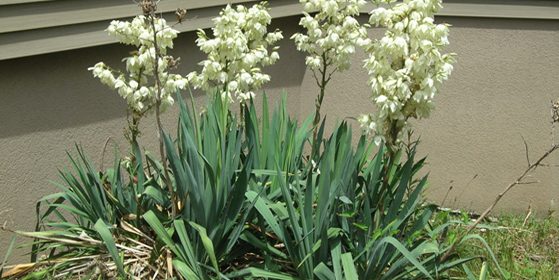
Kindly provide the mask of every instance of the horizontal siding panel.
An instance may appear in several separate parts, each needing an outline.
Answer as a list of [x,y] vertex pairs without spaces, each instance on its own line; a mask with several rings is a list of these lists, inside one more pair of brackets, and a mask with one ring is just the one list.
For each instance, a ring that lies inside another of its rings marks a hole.
[[[73,0],[71,1],[60,1],[36,4],[25,4],[8,6],[0,8],[0,33],[4,33],[68,25],[85,23],[118,18],[133,17],[141,11],[139,7],[130,0]],[[166,0],[160,2],[157,6],[157,13],[164,13],[173,12],[179,7],[187,10],[204,8],[209,6],[208,1],[213,6],[223,6],[230,2],[226,0],[214,0],[210,1],[204,0]],[[236,1],[239,2],[248,2],[246,1]]]
[[[45,19],[43,24],[32,23],[36,28],[27,27],[20,31],[0,33],[0,60],[43,54],[68,50],[116,43],[116,39],[104,31],[113,19],[130,20],[140,12],[140,8],[134,4],[130,4],[130,1],[110,0],[119,4],[109,7],[103,7],[87,4],[88,9],[77,10],[68,8],[64,11],[57,12],[53,9],[47,15],[37,14],[46,18],[58,13],[62,15],[72,15],[58,23],[54,23]],[[165,0],[158,3],[158,9],[171,25],[177,22],[174,12],[177,7],[185,8],[189,11],[183,23],[175,26],[178,31],[185,32],[206,28],[213,26],[212,19],[216,17],[224,6],[232,1],[225,0],[212,0],[210,8],[207,0]],[[275,0],[271,6],[275,10],[271,15],[278,17],[292,15],[289,11],[296,7],[299,9],[299,4],[289,0]],[[1,16],[4,11],[0,11],[0,30],[5,29],[4,22],[10,22]],[[252,5],[258,1],[233,1],[234,4]],[[287,10],[281,7],[288,2],[292,7]],[[102,11],[107,11],[111,16],[102,15]],[[20,15],[12,17],[19,17],[21,22],[25,16]],[[90,2],[105,2],[100,0]],[[30,4],[23,4],[19,6],[27,6]],[[39,10],[36,6],[34,10]]]
[[441,15],[449,16],[466,17],[505,18],[534,19],[540,19],[559,20],[559,1],[516,1],[512,0],[486,1],[466,1],[464,0],[459,2],[457,1],[443,3],[444,8],[441,12]]
[[0,6],[6,5],[10,5],[28,3],[44,2],[51,1],[58,1],[56,0],[19,0],[0,0]]
[[[104,31],[112,19],[95,22],[76,25],[70,25],[51,28],[40,29],[0,34],[0,60],[55,52],[109,44],[116,43],[115,37],[109,35]],[[179,24],[173,27],[181,32],[185,32],[212,27],[213,25],[212,19],[217,16],[225,4],[219,6],[190,10],[182,24]],[[300,4],[292,4],[287,6],[294,6],[288,9],[286,9],[277,3],[287,1],[278,1],[273,5],[274,9],[273,16],[278,17],[290,16],[294,7]],[[174,14],[175,8],[173,8],[171,13],[164,13],[163,16],[170,24],[176,23],[176,18]],[[131,19],[136,13],[128,19]]]
[[[18,1],[19,5],[9,5],[0,7],[0,60],[22,57],[115,43],[115,38],[107,35],[104,30],[113,19],[129,20],[140,12],[140,8],[130,0],[82,0],[48,1],[33,0],[23,1],[1,0],[0,5]],[[440,16],[551,19],[555,20],[559,19],[559,1],[501,0],[472,1],[468,0],[449,0],[444,3],[444,8],[441,12]],[[177,22],[174,13],[177,7],[188,9],[187,20],[174,27],[182,32],[186,32],[213,26],[212,20],[227,3],[251,5],[260,1],[197,0],[163,0],[158,5],[158,11],[167,19],[170,24]],[[274,18],[300,15],[302,7],[298,0],[270,0],[271,14]],[[375,6],[369,3],[363,11],[371,11]]]

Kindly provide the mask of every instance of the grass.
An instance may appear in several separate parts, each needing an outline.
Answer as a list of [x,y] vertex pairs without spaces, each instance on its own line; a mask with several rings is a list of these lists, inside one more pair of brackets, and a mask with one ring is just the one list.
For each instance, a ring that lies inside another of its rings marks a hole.
[[[544,218],[533,218],[516,215],[504,215],[498,218],[496,222],[488,223],[493,229],[476,229],[475,232],[485,239],[492,250],[500,265],[510,279],[537,279],[542,280],[559,279],[559,219],[551,214]],[[489,265],[489,271],[487,279],[503,279],[496,266],[491,260],[490,255],[484,251],[484,245],[479,242],[468,242],[469,245],[458,246],[458,251],[461,256],[476,254],[485,256],[485,260]],[[470,270],[479,277],[482,266],[482,261],[476,261],[469,264]],[[456,271],[456,279],[468,279],[463,271]],[[454,233],[457,234],[466,230],[462,225],[453,228]]]

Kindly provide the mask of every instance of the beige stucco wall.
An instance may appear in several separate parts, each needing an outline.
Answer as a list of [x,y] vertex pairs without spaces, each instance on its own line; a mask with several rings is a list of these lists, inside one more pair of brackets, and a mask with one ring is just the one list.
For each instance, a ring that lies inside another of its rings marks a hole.
[[[454,25],[450,50],[459,54],[454,73],[449,82],[442,88],[443,94],[437,98],[438,108],[433,117],[417,126],[424,141],[422,148],[429,157],[432,179],[431,198],[441,201],[449,188],[453,186],[446,200],[446,205],[478,210],[485,209],[506,186],[514,181],[528,167],[524,139],[528,147],[528,159],[533,162],[552,146],[551,101],[559,100],[559,26],[557,21],[489,19],[447,19]],[[497,211],[526,213],[530,204],[535,211],[542,215],[547,214],[548,210],[556,211],[559,194],[559,177],[558,154],[553,154],[545,163],[550,166],[540,166],[525,182],[530,184],[519,185],[507,194],[496,208]],[[559,144],[559,137],[554,141]]]
[[[438,18],[453,24],[448,51],[459,53],[454,73],[436,98],[437,108],[430,119],[414,123],[417,135],[421,135],[420,153],[428,157],[431,186],[428,191],[428,199],[441,202],[452,185],[444,205],[482,211],[503,188],[515,179],[527,165],[523,137],[529,147],[529,154],[532,161],[551,146],[550,101],[559,98],[559,25],[554,21],[468,18]],[[47,180],[59,181],[55,170],[68,162],[65,151],[72,151],[75,143],[81,144],[95,162],[100,162],[103,146],[111,138],[105,157],[105,168],[112,163],[113,143],[117,143],[122,155],[127,151],[122,132],[125,125],[124,101],[93,77],[86,69],[100,60],[116,67],[131,48],[117,44],[11,60],[0,61],[0,192],[0,223],[11,229],[32,230],[35,222],[35,202],[42,197],[59,190]],[[267,69],[273,78],[266,89],[272,102],[278,98],[282,89],[287,90],[290,112],[303,119],[312,111],[317,90],[311,73],[304,67],[304,55],[296,51],[291,41],[282,40],[278,64]],[[323,107],[331,125],[336,118],[354,117],[373,109],[367,99],[366,73],[361,68],[360,62],[364,57],[361,52],[354,60],[354,69],[335,75],[330,85]],[[497,208],[504,211],[526,211],[530,202],[535,210],[541,213],[556,209],[552,202],[557,196],[559,174],[557,165],[559,158],[554,155],[527,180],[534,184],[520,185],[504,198]],[[182,57],[178,72],[184,74],[194,69],[203,56],[195,49],[195,33],[180,34],[171,55]],[[154,118],[147,118],[142,123],[144,133],[140,144],[149,150],[157,152]],[[274,24],[282,29],[287,39],[297,30],[298,18],[275,19]],[[0,258],[7,249],[12,234],[0,232]],[[165,127],[172,132],[175,128],[176,114],[175,110],[165,115]],[[27,261],[22,249],[10,259],[10,263]],[[195,92],[197,104],[203,104],[205,97],[201,92]],[[380,37],[380,30],[372,30],[371,36]]]

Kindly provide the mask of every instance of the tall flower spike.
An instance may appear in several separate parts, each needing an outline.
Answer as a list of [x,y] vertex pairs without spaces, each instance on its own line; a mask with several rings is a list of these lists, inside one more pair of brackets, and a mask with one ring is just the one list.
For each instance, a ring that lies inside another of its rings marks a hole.
[[[294,40],[298,50],[309,53],[306,59],[306,63],[313,71],[320,70],[325,64],[332,65],[335,71],[341,71],[349,69],[350,65],[350,56],[354,54],[356,46],[362,46],[370,41],[367,37],[365,26],[361,26],[355,18],[359,13],[361,8],[366,4],[366,0],[301,0],[305,10],[304,15],[300,21],[300,25],[306,29],[306,34],[296,33],[290,38]],[[319,11],[313,16],[308,14],[317,10]]]
[[270,80],[270,76],[261,72],[261,67],[274,64],[279,57],[276,46],[271,51],[267,50],[283,37],[280,30],[268,33],[267,27],[271,22],[271,17],[268,12],[267,2],[263,2],[249,8],[239,5],[235,8],[228,4],[221,12],[219,16],[213,20],[215,25],[212,29],[214,38],[209,38],[203,30],[198,31],[197,44],[203,52],[207,54],[207,59],[199,63],[203,68],[201,73],[192,72],[187,75],[188,79],[195,87],[209,91],[217,87],[222,90],[223,98],[227,98],[232,102],[234,96],[242,103],[254,97],[254,91]]
[[[90,68],[94,76],[99,78],[101,82],[118,91],[119,95],[125,99],[133,112],[140,115],[152,113],[157,99],[161,101],[161,111],[163,112],[174,103],[172,96],[178,89],[185,89],[188,81],[180,75],[168,73],[169,69],[175,67],[180,59],[174,59],[170,56],[161,57],[157,55],[153,38],[155,32],[160,54],[165,55],[168,48],[173,48],[172,40],[177,37],[178,31],[169,27],[164,19],[140,15],[134,18],[132,22],[112,21],[106,31],[111,35],[116,37],[121,43],[135,45],[138,49],[130,53],[130,56],[123,59],[126,64],[127,75],[113,69],[101,62]],[[144,8],[153,8],[156,4],[152,1],[143,1],[139,3]],[[156,75],[159,79],[161,90],[157,89]],[[158,61],[157,76],[154,61]],[[149,23],[148,17],[153,20],[153,25]]]
[[[374,113],[363,115],[359,118],[364,133],[376,135],[374,141],[378,144],[384,140],[394,147],[397,143],[402,131],[407,127],[409,118],[427,118],[434,107],[433,98],[438,92],[438,85],[448,78],[453,69],[454,58],[455,54],[442,54],[442,48],[449,44],[448,37],[448,24],[434,24],[434,16],[442,7],[442,0],[405,0],[388,8],[378,7],[371,12],[369,22],[373,25],[387,28],[384,38],[371,43],[366,49],[370,57],[365,60],[364,66],[370,73],[369,84],[371,88],[371,100],[377,109]],[[390,4],[391,0],[375,0],[377,4],[383,3]]]
[[[320,110],[325,93],[325,88],[334,72],[350,69],[350,58],[355,52],[355,47],[370,44],[365,27],[354,18],[360,14],[360,9],[366,4],[366,0],[300,0],[305,10],[299,24],[306,29],[306,34],[296,33],[291,37],[295,42],[297,49],[309,53],[305,61],[307,66],[311,69],[320,91],[315,102],[316,108],[313,123],[313,140],[311,158],[314,159],[320,144],[318,137],[318,125],[321,120]],[[319,11],[313,16],[309,15],[316,10]]]

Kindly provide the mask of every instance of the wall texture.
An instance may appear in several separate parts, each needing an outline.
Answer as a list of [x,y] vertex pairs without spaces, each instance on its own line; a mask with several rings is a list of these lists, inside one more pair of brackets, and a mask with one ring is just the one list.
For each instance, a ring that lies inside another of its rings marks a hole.
[[[479,210],[485,209],[504,188],[515,180],[527,166],[525,142],[528,148],[528,159],[533,162],[555,143],[559,143],[559,139],[551,140],[551,101],[559,100],[559,27],[556,21],[497,19],[450,19],[446,19],[454,25],[450,50],[459,54],[455,71],[449,82],[442,88],[443,94],[437,98],[438,108],[433,117],[416,126],[423,136],[425,153],[429,155],[430,169],[433,182],[430,197],[440,202],[452,185],[452,188],[444,204]],[[496,209],[500,211],[526,212],[530,204],[540,214],[547,214],[547,210],[556,211],[558,206],[553,204],[559,198],[558,155],[554,154],[544,163],[550,166],[541,166],[524,182],[531,183],[516,186],[501,202]]]
[[[421,137],[420,153],[428,157],[431,186],[427,194],[428,199],[448,206],[480,211],[490,204],[498,193],[524,170],[527,164],[524,140],[529,148],[528,156],[532,162],[551,146],[550,101],[559,99],[559,25],[553,20],[441,17],[437,20],[452,23],[449,51],[458,53],[455,71],[448,82],[441,87],[441,94],[435,98],[437,109],[430,119],[414,122],[415,135]],[[109,138],[104,161],[105,169],[113,160],[113,146],[118,145],[122,156],[127,150],[122,132],[125,125],[125,102],[91,75],[86,69],[101,60],[111,65],[122,65],[120,59],[131,50],[130,46],[108,45],[0,61],[0,151],[0,223],[11,229],[32,230],[35,222],[35,204],[41,197],[59,191],[49,180],[58,181],[56,169],[69,163],[64,151],[72,152],[75,143],[79,143],[100,166],[105,143]],[[304,55],[296,51],[291,41],[286,39],[281,42],[280,61],[266,70],[273,77],[266,89],[272,102],[276,101],[284,88],[287,92],[290,111],[301,119],[308,116],[314,108],[314,99],[318,90],[311,73],[305,69]],[[373,109],[368,101],[369,91],[365,83],[368,74],[360,66],[365,54],[355,56],[353,70],[334,75],[323,106],[330,128],[335,120],[356,117]],[[527,179],[531,184],[520,185],[504,198],[497,210],[521,212],[526,211],[531,203],[533,209],[541,214],[557,209],[559,174],[558,155],[553,155]],[[196,49],[194,31],[179,35],[171,55],[181,57],[182,64],[177,71],[184,74],[199,67],[195,64],[204,57]],[[141,146],[156,152],[155,126],[153,117],[143,120]],[[287,39],[298,30],[298,17],[275,19],[273,28],[280,27]],[[10,243],[11,234],[0,232],[0,259]],[[165,115],[165,127],[172,132],[175,128],[176,109]],[[10,263],[26,262],[25,250],[20,250],[10,259]],[[206,96],[200,92],[195,92],[196,104],[203,105]],[[382,37],[382,30],[372,29],[371,37]],[[358,123],[351,121],[358,134]],[[29,241],[18,238],[20,244]]]

